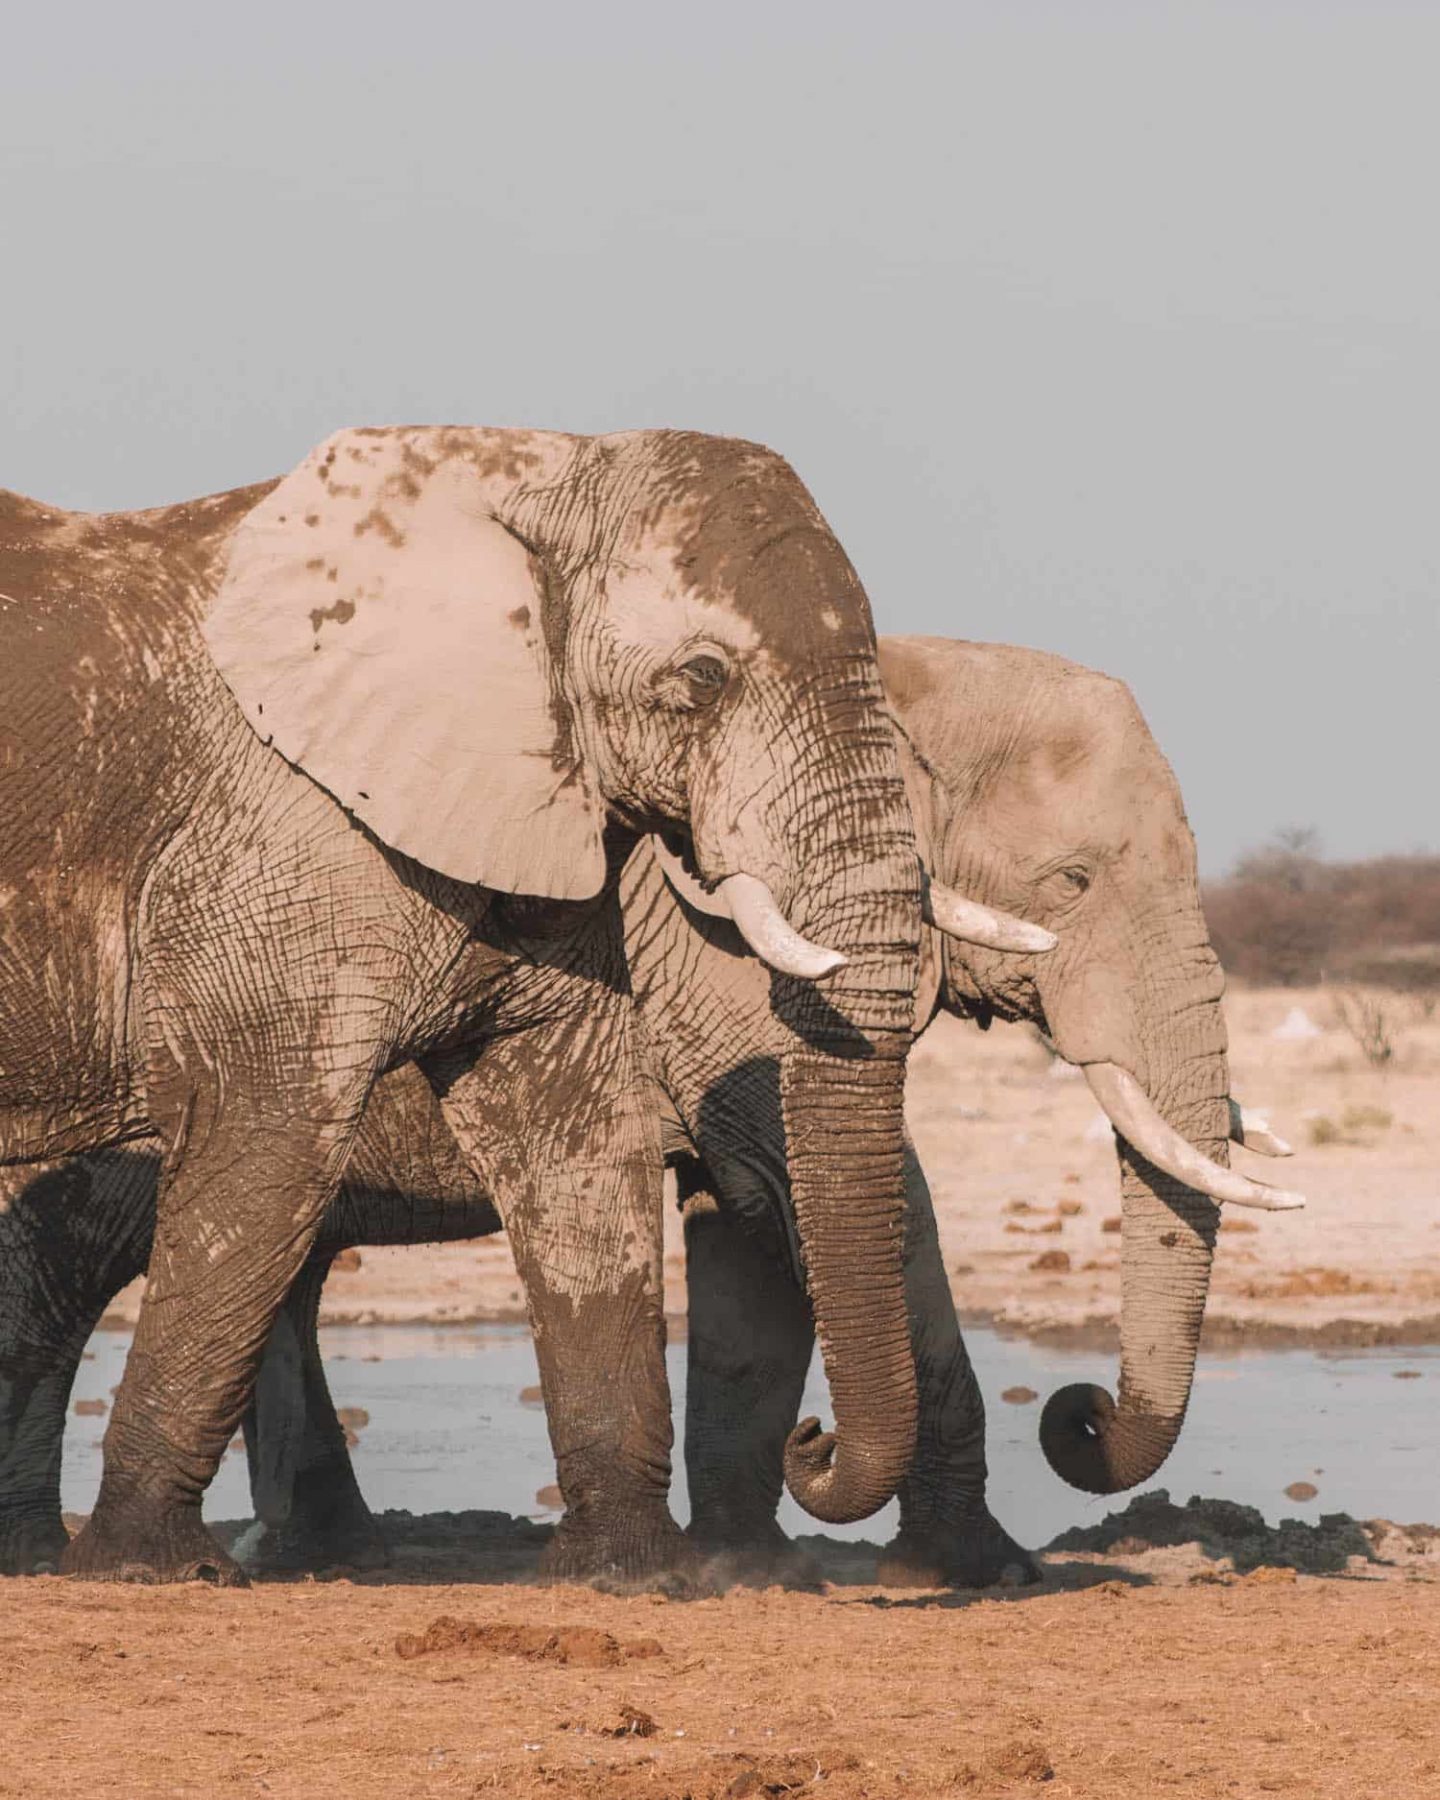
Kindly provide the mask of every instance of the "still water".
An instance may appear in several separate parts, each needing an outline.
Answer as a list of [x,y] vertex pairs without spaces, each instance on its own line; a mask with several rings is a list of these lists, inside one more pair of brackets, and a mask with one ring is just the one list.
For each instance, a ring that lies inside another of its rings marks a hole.
[[[1323,1511],[1440,1523],[1440,1347],[1374,1351],[1253,1351],[1203,1356],[1181,1443],[1151,1486],[1165,1485],[1178,1502],[1200,1493],[1253,1504],[1273,1523],[1288,1515],[1314,1521]],[[338,1407],[363,1407],[370,1415],[354,1454],[361,1485],[373,1509],[403,1508],[418,1512],[481,1507],[550,1519],[536,1492],[555,1480],[542,1408],[518,1398],[538,1378],[528,1332],[523,1326],[356,1327],[322,1331],[329,1381]],[[1114,1384],[1114,1356],[1045,1347],[973,1327],[966,1336],[987,1402],[991,1508],[1018,1540],[1037,1547],[1070,1525],[1093,1523],[1125,1501],[1090,1497],[1067,1488],[1047,1467],[1036,1440],[1040,1407],[1053,1388],[1078,1379]],[[98,1489],[104,1418],[70,1415],[66,1438],[62,1502],[69,1511],[88,1512]],[[107,1399],[123,1368],[129,1334],[101,1331],[91,1342],[74,1397]],[[244,1453],[228,1453],[206,1500],[212,1519],[250,1516]],[[684,1347],[669,1351],[670,1382],[677,1401],[674,1512],[683,1523],[689,1512],[682,1460]],[[856,1526],[828,1528],[837,1536],[886,1540],[894,1530],[895,1504]],[[818,1359],[808,1385],[804,1409],[831,1418]],[[792,1534],[818,1528],[786,1496],[780,1522]],[[1298,1480],[1314,1484],[1316,1499],[1295,1503],[1282,1490]],[[1004,1389],[1033,1388],[1039,1399],[1020,1405],[1000,1400]]]

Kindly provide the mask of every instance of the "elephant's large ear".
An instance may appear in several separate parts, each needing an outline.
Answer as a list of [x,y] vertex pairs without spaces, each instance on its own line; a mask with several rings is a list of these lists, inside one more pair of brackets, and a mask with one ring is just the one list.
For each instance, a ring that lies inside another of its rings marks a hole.
[[509,892],[578,900],[598,893],[604,879],[603,809],[573,739],[569,712],[547,644],[544,570],[490,508],[495,489],[477,450],[482,441],[493,463],[496,433],[394,431],[341,433],[320,447],[238,526],[224,578],[204,623],[205,638],[220,672],[255,730],[351,811],[383,842],[445,875]]

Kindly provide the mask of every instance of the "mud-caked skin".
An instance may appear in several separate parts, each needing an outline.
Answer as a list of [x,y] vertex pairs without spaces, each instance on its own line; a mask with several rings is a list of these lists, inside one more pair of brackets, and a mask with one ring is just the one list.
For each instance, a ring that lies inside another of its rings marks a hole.
[[[274,1324],[244,1424],[257,1522],[246,1543],[244,1563],[255,1569],[306,1570],[338,1564],[367,1565],[386,1560],[383,1538],[359,1491],[319,1356],[316,1324],[321,1289],[335,1255],[352,1245],[449,1241],[499,1232],[500,1216],[462,1156],[429,1085],[413,1065],[406,1065],[379,1080],[360,1124],[343,1183]],[[115,1149],[79,1155],[49,1166],[0,1169],[0,1574],[53,1572],[68,1541],[60,1508],[61,1444],[71,1389],[86,1340],[116,1294],[147,1268],[154,1229],[162,1153],[152,1138]]]
[[[919,1011],[1033,1019],[1081,1050],[1137,1058],[1136,1042],[1159,1046],[1144,1064],[1162,1094],[1173,1080],[1164,1045],[1183,1047],[1198,915],[1186,829],[1173,778],[1121,685],[1048,655],[988,645],[882,639],[881,654],[930,867],[980,897],[1043,917],[1078,939],[1078,949],[1027,960],[963,951],[927,933]],[[771,985],[726,927],[692,913],[676,899],[642,845],[622,881],[629,955],[685,1213],[689,1288],[687,1467],[695,1517],[689,1530],[714,1578],[813,1583],[816,1568],[776,1525],[786,1438],[795,1421],[814,1337],[813,1312],[796,1276],[804,1258],[789,1208]],[[983,1405],[956,1320],[923,1171],[906,1148],[903,1280],[919,1401],[915,1454],[899,1491],[901,1527],[881,1566],[895,1584],[976,1586],[1033,1579],[1034,1566],[987,1510]],[[257,1480],[258,1551],[277,1563],[344,1561],[347,1545],[374,1545],[323,1382],[313,1325],[320,1291],[313,1262],[271,1344],[256,1403],[264,1480]],[[390,1187],[440,1194],[463,1218],[479,1217],[486,1195],[425,1113],[429,1092],[399,1072],[376,1091],[342,1200],[345,1222],[327,1221],[325,1243],[366,1241],[365,1194]],[[1135,1273],[1127,1272],[1127,1333],[1134,1307],[1168,1359],[1183,1358],[1197,1300],[1165,1282],[1166,1265],[1145,1233]],[[32,1341],[79,1341],[52,1313],[29,1330]],[[29,1277],[28,1294],[66,1291],[53,1272]],[[1194,1080],[1224,1086],[1224,1065],[1203,1058]],[[1195,1022],[1204,1052],[1213,1028],[1205,1001]],[[438,1236],[429,1204],[409,1221]],[[410,1143],[426,1147],[424,1159],[401,1160]],[[1166,921],[1191,948],[1178,955]]]
[[[200,1499],[244,1411],[272,1320],[314,1245],[378,1075],[409,1061],[422,1069],[468,1164],[506,1221],[529,1302],[568,1522],[553,1561],[564,1574],[645,1577],[687,1554],[666,1509],[671,1428],[662,1354],[659,1129],[645,1089],[616,888],[636,834],[661,827],[685,839],[705,880],[752,877],[800,932],[849,958],[836,978],[785,985],[794,1045],[782,1060],[797,1146],[792,1172],[820,1314],[834,1317],[835,1452],[794,1479],[809,1506],[862,1514],[888,1497],[909,1459],[915,1411],[899,1252],[902,1084],[918,965],[920,886],[913,827],[881,690],[869,609],[854,572],[793,470],[758,446],[667,431],[588,439],[533,432],[399,428],[339,433],[281,482],[147,514],[80,516],[0,494],[0,1163],[41,1163],[154,1135],[163,1164],[146,1296],[106,1436],[101,1494],[61,1565],[92,1577],[239,1579],[200,1527]],[[806,1123],[851,1096],[857,1044],[873,1072],[842,1156],[805,1149]],[[840,1195],[873,1221],[864,1259],[834,1229]]]

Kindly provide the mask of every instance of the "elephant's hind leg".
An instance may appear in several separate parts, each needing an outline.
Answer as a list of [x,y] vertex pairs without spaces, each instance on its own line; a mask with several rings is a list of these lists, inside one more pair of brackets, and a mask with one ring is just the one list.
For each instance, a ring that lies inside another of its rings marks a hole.
[[684,1210],[688,1299],[687,1390],[685,1452],[692,1516],[688,1530],[718,1582],[815,1588],[822,1580],[819,1564],[787,1536],[775,1518],[783,1486],[783,1450],[797,1416],[814,1343],[813,1318],[807,1301],[789,1269],[778,1230],[772,1246],[720,1204],[705,1166],[688,1158],[677,1171]]
[[318,1340],[318,1314],[324,1282],[337,1245],[328,1243],[314,1250],[290,1291],[270,1333],[244,1425],[255,1523],[235,1547],[238,1559],[252,1572],[304,1572],[340,1566],[366,1568],[385,1567],[391,1558],[383,1534],[362,1495],[325,1376]]
[[919,1401],[916,1450],[911,1469],[899,1491],[901,1529],[882,1554],[878,1578],[885,1586],[964,1587],[1029,1584],[1041,1578],[1033,1560],[990,1514],[986,1499],[985,1415],[982,1397],[964,1344],[944,1267],[928,1185],[912,1145],[906,1148],[905,1282]]
[[70,1392],[87,1339],[111,1298],[143,1269],[150,1245],[159,1156],[140,1149],[80,1155],[46,1168],[20,1167],[0,1171],[0,1574],[54,1573],[70,1540],[61,1517],[60,1490],[62,1444]]

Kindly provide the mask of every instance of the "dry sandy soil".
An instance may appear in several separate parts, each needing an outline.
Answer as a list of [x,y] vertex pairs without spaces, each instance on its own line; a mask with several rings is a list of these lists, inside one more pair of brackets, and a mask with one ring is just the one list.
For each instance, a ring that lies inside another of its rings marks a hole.
[[473,1514],[481,1550],[465,1558],[446,1537],[459,1520],[420,1521],[391,1574],[225,1590],[84,1587],[53,1578],[0,1583],[0,1657],[6,1670],[0,1796],[269,1796],[538,1795],[664,1800],[813,1795],[819,1800],[1044,1794],[1134,1800],[1149,1796],[1440,1796],[1436,1672],[1440,1667],[1440,1559],[1428,1539],[1377,1540],[1397,1565],[1352,1560],[1329,1577],[1264,1563],[1242,1575],[1193,1546],[1051,1557],[1045,1586],[995,1597],[877,1591],[857,1550],[824,1594],[740,1591],[690,1602],[531,1586],[536,1527]]
[[[1227,1001],[1235,1091],[1295,1145],[1296,1156],[1281,1163],[1237,1149],[1234,1160],[1261,1179],[1301,1190],[1308,1210],[1281,1214],[1229,1211],[1206,1314],[1210,1341],[1315,1339],[1336,1342],[1434,1342],[1440,1337],[1440,1016],[1426,1021],[1414,1001],[1383,1001],[1395,1055],[1383,1072],[1373,1069],[1336,1017],[1334,997],[1320,990],[1233,990]],[[1029,1030],[998,1025],[988,1033],[942,1018],[915,1049],[907,1093],[911,1126],[931,1182],[955,1298],[965,1314],[1028,1333],[1112,1328],[1119,1308],[1118,1236],[1106,1230],[1119,1206],[1112,1139],[1082,1078],[1050,1057]],[[364,1250],[357,1269],[336,1269],[328,1284],[323,1317],[331,1323],[522,1318],[521,1292],[504,1239],[462,1245]],[[684,1315],[683,1261],[678,1221],[671,1218],[667,1309]],[[1321,1030],[1313,1039],[1294,1041],[1272,1035],[1296,1007]],[[116,1323],[132,1321],[138,1294],[130,1289],[109,1316]]]
[[[392,1571],[239,1591],[118,1589],[56,1580],[0,1581],[0,1796],[537,1795],[675,1800],[813,1794],[820,1800],[1043,1794],[1092,1797],[1440,1796],[1440,1554],[1436,1534],[1322,1521],[1323,1548],[1274,1532],[1226,1545],[1189,1513],[1163,1529],[1130,1515],[1082,1549],[1048,1555],[1043,1587],[991,1596],[876,1590],[872,1550],[828,1545],[823,1594],[736,1591],[714,1598],[623,1597],[532,1585],[541,1528],[495,1515],[388,1520],[399,1553]],[[1236,1157],[1310,1195],[1308,1212],[1228,1222],[1210,1306],[1214,1332],[1399,1342],[1440,1339],[1440,1025],[1396,1006],[1396,1056],[1383,1074],[1369,1068],[1321,994],[1238,993],[1230,1005],[1237,1090],[1298,1145],[1288,1165]],[[1107,1329],[1119,1302],[1113,1154],[1082,1082],[1055,1076],[1033,1036],[940,1024],[915,1054],[911,1121],[931,1175],[958,1303],[1021,1331]],[[328,1317],[338,1320],[514,1318],[520,1295],[502,1242],[429,1251],[369,1251],[330,1281]],[[1324,1030],[1305,1042],[1270,1035],[1297,1004]],[[670,1266],[672,1312],[684,1311],[678,1236]]]

